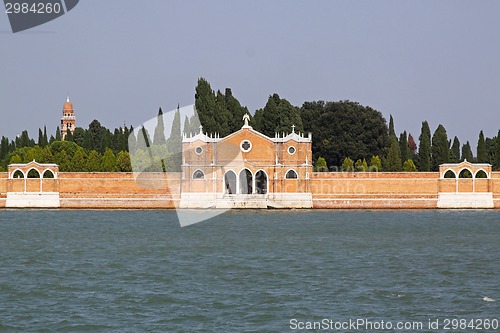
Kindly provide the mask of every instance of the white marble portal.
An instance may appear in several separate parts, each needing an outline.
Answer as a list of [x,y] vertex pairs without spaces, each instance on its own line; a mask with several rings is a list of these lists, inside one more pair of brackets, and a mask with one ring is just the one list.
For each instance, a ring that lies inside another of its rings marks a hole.
[[262,195],[264,194],[235,194],[205,193],[181,193],[180,208],[186,208],[205,209],[209,208],[222,209],[241,209],[246,208],[255,209],[278,208],[312,208],[312,193],[281,193]]
[[6,208],[60,208],[60,199],[59,192],[8,192],[6,200]]
[[438,194],[438,200],[437,207],[440,208],[468,209],[473,209],[494,208],[493,196],[493,192],[477,193],[445,193],[443,192]]

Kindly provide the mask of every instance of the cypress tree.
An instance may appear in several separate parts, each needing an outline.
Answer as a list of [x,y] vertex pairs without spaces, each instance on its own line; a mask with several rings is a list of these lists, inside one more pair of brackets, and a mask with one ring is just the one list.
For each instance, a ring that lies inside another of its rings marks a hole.
[[73,142],[74,142],[73,133],[69,130],[68,129],[66,136],[64,140],[66,141]]
[[479,134],[478,142],[477,147],[477,157],[476,162],[480,163],[484,163],[488,162],[487,149],[484,137],[483,131],[481,130]]
[[6,157],[9,152],[9,141],[7,137],[3,136],[2,137],[0,145],[0,160],[2,160]]
[[378,155],[376,156],[372,156],[371,160],[370,161],[370,166],[369,170],[372,172],[378,172],[382,171],[382,162],[379,156]]
[[61,141],[61,131],[59,127],[60,126],[57,126],[55,136],[55,141]]
[[404,132],[400,134],[399,143],[401,156],[401,160],[403,161],[407,161],[410,157],[410,153],[408,145],[407,134],[407,133],[405,130]]
[[402,163],[399,148],[399,144],[397,139],[395,135],[394,135],[392,136],[391,137],[391,144],[386,161],[385,169],[388,171],[401,171],[402,165]]
[[319,157],[316,163],[315,168],[314,168],[316,172],[327,172],[328,170],[327,162],[326,161],[323,157]]
[[445,163],[449,163],[449,143],[446,131],[444,127],[440,124],[437,128],[433,135],[432,140],[431,153],[432,167],[432,171],[439,171],[439,165]]
[[44,147],[48,145],[48,140],[46,126],[44,126],[43,137]]
[[131,126],[129,130],[129,134],[127,139],[128,141],[128,151],[132,153],[135,152],[136,148],[136,145],[137,141],[133,127]]
[[496,138],[495,149],[494,166],[497,171],[500,170],[500,130],[499,130]]
[[[207,133],[214,133],[218,131],[219,125],[216,120],[217,114],[218,109],[216,103],[216,98],[215,94],[207,80],[200,78],[197,85],[196,89],[195,98],[195,107],[200,121],[203,126],[204,131]],[[199,129],[198,130],[194,129],[196,131],[193,133],[198,133]]]
[[455,135],[450,151],[450,162],[455,163],[461,162],[460,161],[460,144],[459,139]]
[[469,162],[474,162],[474,158],[473,155],[469,141],[467,141],[462,147],[462,153],[461,160],[463,161],[467,160]]
[[420,140],[419,147],[419,171],[431,171],[431,141],[430,130],[428,122],[424,121],[422,124],[421,133],[419,137],[419,142]]
[[230,88],[226,88],[225,93],[226,106],[230,113],[230,120],[229,125],[230,133],[234,132],[238,130],[242,127],[243,123],[243,118],[244,114],[251,114],[246,107],[241,106],[240,102],[233,96]]
[[189,136],[191,133],[191,131],[189,119],[187,115],[186,114],[184,120],[183,133],[187,136]]
[[39,127],[38,140],[38,146],[43,147],[41,148],[45,147],[43,139],[43,133],[41,129]]
[[389,137],[392,138],[393,136],[397,138],[395,133],[394,124],[394,123],[392,115],[390,115],[389,128]]
[[154,138],[153,142],[155,145],[159,145],[166,144],[165,132],[164,127],[164,122],[163,113],[161,107],[160,107],[158,112],[157,121],[157,125],[154,132]]
[[180,112],[179,107],[175,113],[174,118],[172,124],[171,133],[169,138],[167,141],[168,151],[171,157],[170,164],[171,164],[167,171],[181,171],[182,155],[182,140],[181,129]]

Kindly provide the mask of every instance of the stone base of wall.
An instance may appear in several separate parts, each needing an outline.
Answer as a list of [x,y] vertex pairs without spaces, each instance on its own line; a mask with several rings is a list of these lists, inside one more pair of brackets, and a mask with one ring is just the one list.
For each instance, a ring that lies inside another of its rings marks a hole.
[[385,197],[383,198],[328,198],[314,199],[314,208],[323,209],[433,209],[437,208],[437,198],[397,198]]
[[312,197],[311,193],[274,193],[265,195],[253,194],[249,195],[239,194],[201,193],[181,193],[180,208],[197,209],[206,209],[210,208],[221,209],[242,209],[246,208],[255,209],[278,208],[312,208]]
[[45,192],[41,193],[35,192],[8,192],[5,205],[6,208],[60,208],[60,200],[58,192]]
[[437,208],[449,208],[464,209],[468,208],[473,209],[494,208],[493,193],[489,192],[484,193],[439,193],[438,197]]
[[172,197],[148,198],[126,198],[61,198],[60,203],[60,208],[73,209],[170,209],[175,208],[175,204],[179,201],[171,198]]

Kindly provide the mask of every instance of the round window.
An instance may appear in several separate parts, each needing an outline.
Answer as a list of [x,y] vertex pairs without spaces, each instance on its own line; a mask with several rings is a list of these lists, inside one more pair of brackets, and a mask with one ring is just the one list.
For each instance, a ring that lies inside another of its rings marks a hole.
[[248,152],[252,149],[252,145],[250,141],[246,140],[245,140],[240,143],[240,147],[243,152]]
[[292,155],[296,152],[296,148],[292,146],[288,147],[288,152],[291,156]]
[[198,156],[199,155],[203,152],[203,148],[199,146],[195,148],[195,152]]

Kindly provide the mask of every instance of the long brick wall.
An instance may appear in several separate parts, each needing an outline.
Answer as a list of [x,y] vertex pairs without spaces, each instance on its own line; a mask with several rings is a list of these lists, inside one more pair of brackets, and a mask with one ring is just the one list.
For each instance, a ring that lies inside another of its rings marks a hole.
[[[437,208],[438,192],[455,192],[457,188],[456,179],[439,179],[439,172],[402,173],[381,173],[314,173],[310,175],[309,190],[312,194],[314,208],[337,208],[341,209],[360,208],[380,209],[385,208]],[[26,183],[26,191],[39,191],[41,184],[43,191],[60,192],[61,208],[174,208],[178,200],[181,180],[179,173],[170,173],[166,175],[159,173],[141,174],[137,178],[131,173],[76,173],[60,172],[57,179],[44,179],[42,185],[38,179],[28,179]],[[475,179],[474,187],[476,192],[493,192],[495,208],[500,208],[500,172],[493,172],[491,180]],[[8,173],[0,173],[0,207],[5,207],[6,192],[23,191],[25,185],[23,179],[8,179]],[[458,183],[459,192],[472,192],[472,179],[460,179]]]

